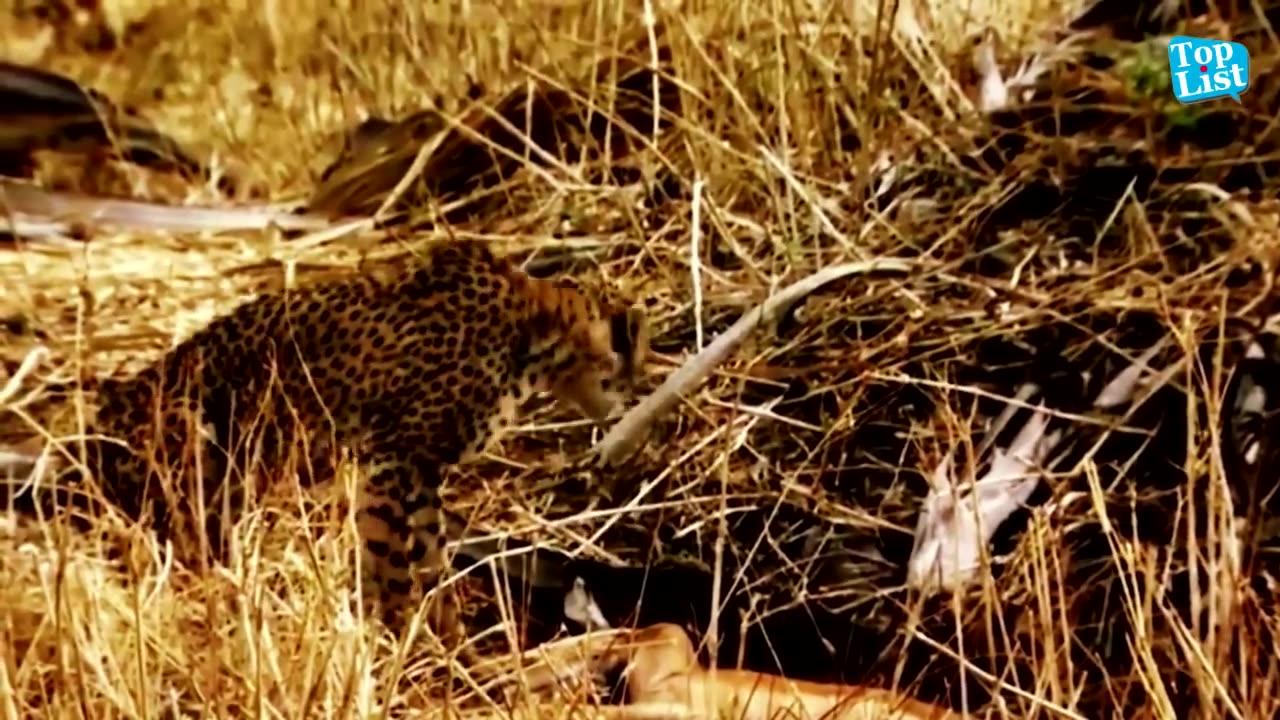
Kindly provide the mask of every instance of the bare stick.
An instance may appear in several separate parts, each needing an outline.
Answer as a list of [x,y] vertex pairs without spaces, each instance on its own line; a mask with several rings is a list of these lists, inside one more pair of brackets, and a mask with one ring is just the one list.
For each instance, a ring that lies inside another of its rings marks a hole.
[[657,389],[625,414],[593,448],[600,463],[615,466],[634,452],[655,420],[674,406],[681,394],[691,389],[708,376],[761,323],[773,320],[797,302],[830,282],[852,275],[886,271],[906,273],[917,266],[913,261],[893,258],[886,258],[860,262],[848,263],[824,269],[787,287],[744,315],[732,326],[690,359]]
[[145,229],[176,232],[218,232],[263,230],[273,226],[285,230],[317,230],[331,227],[340,223],[323,216],[297,214],[267,205],[254,205],[219,207],[171,205],[136,200],[104,197],[72,192],[50,190],[32,183],[11,179],[0,179],[0,230],[8,230],[17,234],[36,236],[67,232],[77,223],[141,230]]

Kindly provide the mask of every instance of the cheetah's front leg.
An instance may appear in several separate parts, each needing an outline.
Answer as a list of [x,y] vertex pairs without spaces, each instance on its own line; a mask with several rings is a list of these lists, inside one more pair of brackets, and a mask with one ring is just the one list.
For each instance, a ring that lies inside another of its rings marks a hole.
[[[430,588],[442,573],[444,537],[439,489],[441,464],[422,447],[398,447],[377,447],[371,455],[369,477],[361,495],[357,520],[363,544],[363,566],[362,589],[367,609],[378,608],[386,625],[398,633],[403,627],[406,611],[411,611],[421,580]],[[449,634],[455,624],[452,615],[448,601],[433,604],[432,623],[437,631]]]

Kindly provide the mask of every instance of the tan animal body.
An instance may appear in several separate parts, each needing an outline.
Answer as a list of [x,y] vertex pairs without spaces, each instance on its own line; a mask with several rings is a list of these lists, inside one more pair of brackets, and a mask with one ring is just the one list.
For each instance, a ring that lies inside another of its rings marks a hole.
[[663,623],[644,628],[588,635],[544,655],[546,664],[527,674],[530,687],[548,686],[567,673],[606,672],[625,665],[623,676],[626,680],[630,704],[600,708],[601,712],[617,720],[639,720],[643,718],[679,718],[757,720],[958,720],[969,717],[945,707],[929,704],[891,690],[854,685],[816,683],[746,670],[725,669],[709,670],[700,665],[691,638],[678,625]]

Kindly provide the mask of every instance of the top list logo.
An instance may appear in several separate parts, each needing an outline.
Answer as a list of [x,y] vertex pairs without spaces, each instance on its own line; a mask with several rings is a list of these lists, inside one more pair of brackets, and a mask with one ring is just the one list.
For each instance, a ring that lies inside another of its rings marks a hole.
[[1249,56],[1247,48],[1240,43],[1202,39],[1186,36],[1174,36],[1170,41],[1168,52],[1173,91],[1177,99],[1184,104],[1194,103],[1229,96],[1239,103],[1240,95],[1249,87]]

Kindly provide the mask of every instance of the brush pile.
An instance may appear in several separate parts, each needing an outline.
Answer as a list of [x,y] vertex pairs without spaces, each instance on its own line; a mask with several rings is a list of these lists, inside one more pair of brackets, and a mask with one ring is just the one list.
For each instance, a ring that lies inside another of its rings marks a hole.
[[[140,233],[98,236],[72,249],[17,243],[0,257],[0,314],[11,319],[0,349],[11,368],[39,341],[57,358],[39,377],[120,373],[254,291],[391,262],[420,243],[479,236],[526,258],[536,273],[566,272],[646,301],[653,330],[648,391],[777,289],[840,262],[897,257],[907,271],[863,274],[828,285],[753,335],[672,413],[656,418],[643,447],[616,468],[580,464],[593,433],[539,406],[496,454],[449,477],[445,503],[479,535],[495,533],[574,554],[611,623],[673,621],[719,638],[719,662],[809,679],[890,687],[994,717],[1274,717],[1280,710],[1276,583],[1275,424],[1258,404],[1279,371],[1274,280],[1280,248],[1280,52],[1272,17],[1238,10],[1174,17],[1158,32],[1229,38],[1250,48],[1252,84],[1240,102],[1177,103],[1159,38],[1101,28],[1069,33],[1058,3],[1026,3],[1026,17],[988,20],[1004,37],[908,2],[893,22],[856,3],[828,18],[804,3],[733,12],[657,6],[655,27],[632,4],[530,9],[486,5],[473,18],[409,6],[347,12],[301,42],[273,23],[240,17],[183,51],[157,38],[176,22],[160,11],[119,56],[130,63],[158,50],[182,54],[196,76],[165,95],[175,108],[198,107],[235,38],[262,37],[272,52],[243,52],[214,87],[258,102],[230,108],[210,131],[277,196],[335,216],[377,215],[379,229],[293,237]],[[400,655],[362,628],[349,601],[353,532],[340,504],[288,490],[240,523],[240,560],[217,572],[170,566],[162,549],[137,536],[109,563],[100,539],[47,533],[0,546],[0,624],[9,658],[0,675],[18,713],[151,716],[160,707],[323,717],[428,707],[481,708],[482,686],[441,680],[450,666],[419,637]],[[942,478],[982,477],[992,447],[1008,448],[1042,403],[1055,444],[1024,506],[993,530],[992,561],[953,593],[921,592],[910,576],[922,504]],[[548,610],[492,597],[491,584],[471,579],[477,646],[496,658],[556,630],[536,626]],[[979,57],[1008,72],[1028,62],[1040,70],[984,112]],[[13,399],[0,421],[4,439],[46,424]],[[1132,391],[1107,403],[1109,384],[1140,360]],[[649,584],[609,580],[617,567],[652,568]],[[405,85],[465,100],[428,104]],[[413,38],[408,51],[378,33],[390,26]],[[1032,18],[1054,21],[1013,37]],[[287,55],[311,74],[284,70]]]

